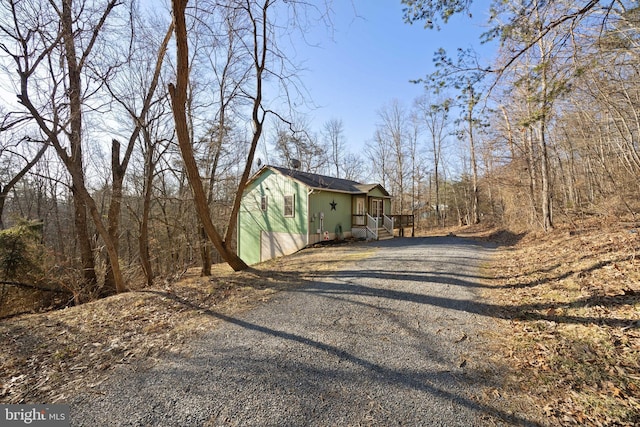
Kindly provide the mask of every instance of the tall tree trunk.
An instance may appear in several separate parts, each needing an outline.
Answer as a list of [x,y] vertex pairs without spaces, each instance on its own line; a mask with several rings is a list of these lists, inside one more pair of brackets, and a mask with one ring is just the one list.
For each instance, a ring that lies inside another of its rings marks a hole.
[[531,226],[537,223],[538,214],[537,201],[537,190],[538,186],[537,181],[537,166],[535,160],[535,150],[533,142],[534,138],[532,129],[528,129],[523,132],[524,144],[526,148],[528,171],[528,186],[531,212],[530,210],[531,218]]
[[77,60],[73,33],[72,0],[63,0],[62,5],[62,22],[63,40],[65,48],[65,57],[68,68],[68,90],[70,118],[69,123],[70,127],[69,138],[71,153],[68,159],[68,168],[72,169],[72,192],[74,196],[74,221],[79,245],[86,291],[93,294],[97,282],[94,257],[87,220],[87,204],[81,190],[85,187],[82,144],[81,76]]
[[550,186],[550,176],[548,151],[546,141],[546,133],[545,118],[542,118],[540,124],[540,132],[539,139],[541,154],[541,174],[542,184],[541,182],[542,213],[543,227],[544,231],[548,231],[553,228],[552,213],[552,196]]
[[441,213],[440,208],[440,196],[439,177],[438,162],[435,162],[434,167],[434,178],[435,200],[435,220],[437,226],[440,220]]
[[[225,130],[225,107],[222,107],[220,113],[220,118],[218,122],[218,129],[214,158],[210,171],[209,177],[207,201],[208,206],[212,205],[214,198],[214,187],[217,170],[222,150],[222,146],[224,142]],[[201,259],[202,261],[201,276],[211,276],[211,267],[212,261],[211,246],[203,226],[200,227],[201,243]],[[221,90],[220,94],[221,98],[224,94]]]
[[88,226],[87,208],[74,183],[72,189],[74,208],[74,223],[77,241],[79,246],[81,263],[83,271],[83,291],[79,303],[84,302],[94,295],[97,289],[97,277],[95,267],[94,249],[92,244]]
[[74,36],[72,11],[73,7],[72,0],[63,0],[62,5],[62,31],[65,50],[65,57],[68,68],[68,79],[69,87],[67,92],[69,97],[70,125],[69,140],[72,155],[66,157],[66,151],[57,143],[56,150],[65,154],[63,158],[72,177],[75,204],[76,208],[75,220],[85,269],[85,277],[94,276],[90,270],[94,270],[93,263],[93,255],[89,261],[90,244],[86,214],[87,207],[106,246],[114,273],[114,287],[117,292],[126,290],[119,267],[117,250],[102,223],[101,217],[86,188],[85,184],[82,151],[82,117],[81,78],[80,65],[77,60]]
[[[123,191],[123,183],[131,156],[136,142],[143,127],[147,125],[147,116],[158,84],[163,63],[173,30],[173,23],[171,23],[158,50],[153,76],[146,94],[145,94],[142,108],[139,114],[132,109],[127,108],[135,125],[127,143],[122,160],[120,158],[121,143],[116,139],[112,140],[111,166],[112,178],[112,185],[111,198],[108,213],[108,232],[117,252],[119,252],[119,230]],[[105,280],[105,288],[115,290],[116,288],[111,262],[108,258],[107,263],[107,272]]]
[[[69,112],[68,129],[62,129],[59,125],[57,115],[55,120],[46,120],[32,102],[29,95],[29,83],[30,72],[20,72],[21,84],[18,100],[24,105],[54,148],[71,176],[72,184],[72,193],[74,197],[76,230],[81,248],[81,253],[87,288],[86,291],[93,291],[95,272],[92,249],[87,220],[87,210],[93,221],[100,236],[103,240],[113,267],[117,292],[127,291],[118,263],[118,255],[103,223],[101,215],[85,184],[82,147],[82,99],[81,70],[109,14],[117,4],[116,0],[109,1],[104,10],[100,20],[91,30],[92,37],[81,57],[80,62],[76,51],[73,10],[73,0],[63,0],[60,17],[60,39],[64,48],[64,59],[67,70],[65,95],[69,98],[65,105]],[[70,154],[59,137],[60,135],[67,135]]]
[[[119,226],[122,200],[125,169],[120,162],[120,143],[114,139],[112,141],[112,149],[111,164],[112,178],[111,195],[107,217],[108,225],[107,229],[109,236],[112,241],[116,251],[119,253],[119,244],[120,240],[119,231]],[[115,292],[115,281],[111,261],[107,258],[107,268],[105,280],[105,293],[107,294]]]
[[[544,231],[548,231],[553,228],[552,213],[552,195],[550,185],[550,174],[548,149],[546,137],[547,131],[547,123],[551,107],[552,100],[548,85],[549,52],[543,38],[541,38],[538,42],[542,64],[540,64],[541,68],[541,112],[539,126],[539,140],[541,159],[541,178],[542,218]],[[536,6],[536,15],[540,12]]]
[[[173,5],[175,29],[177,63],[176,84],[169,84],[169,92],[171,99],[178,143],[185,166],[187,177],[193,193],[196,211],[206,233],[216,249],[229,265],[236,271],[248,268],[247,264],[243,261],[229,248],[216,229],[211,219],[206,196],[195,159],[189,135],[186,113],[187,90],[189,75],[188,50],[188,44],[185,12],[187,0],[173,0]],[[235,219],[230,217],[230,225],[235,223]],[[252,147],[254,153],[256,147]]]
[[149,132],[145,130],[143,133],[147,149],[145,155],[145,176],[142,215],[139,232],[139,247],[141,267],[145,276],[147,286],[152,286],[154,277],[150,258],[149,239],[149,223],[151,208],[151,198],[153,190],[153,179],[155,171],[154,152],[154,146],[151,142]]
[[[264,119],[264,111],[261,115],[262,108],[263,86],[263,75],[266,68],[268,47],[267,42],[268,37],[267,30],[267,10],[273,3],[269,0],[265,0],[264,4],[261,11],[261,20],[251,15],[253,30],[253,51],[254,69],[256,73],[255,80],[255,97],[253,98],[252,113],[252,121],[253,133],[251,142],[244,171],[239,182],[229,220],[224,242],[228,244],[232,239],[236,231],[237,221],[242,197],[246,184],[249,179],[258,143],[262,134]],[[240,261],[239,257],[235,257]]]
[[473,113],[476,101],[473,86],[469,85],[468,87],[469,95],[469,102],[467,110],[467,116],[469,139],[472,174],[471,208],[472,209],[471,216],[471,220],[473,224],[478,224],[480,220],[478,194],[478,173],[474,135],[474,126]]

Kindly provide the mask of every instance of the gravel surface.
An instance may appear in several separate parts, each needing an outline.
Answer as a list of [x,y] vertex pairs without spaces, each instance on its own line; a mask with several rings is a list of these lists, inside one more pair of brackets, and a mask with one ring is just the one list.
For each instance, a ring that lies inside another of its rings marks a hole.
[[207,313],[225,320],[222,325],[191,344],[185,354],[164,356],[150,367],[127,366],[115,371],[112,377],[92,392],[80,394],[70,401],[72,425],[93,426],[297,426],[396,425],[455,426],[527,424],[524,420],[509,415],[479,399],[483,390],[499,387],[493,378],[497,375],[483,356],[487,337],[486,331],[495,327],[493,319],[485,315],[485,306],[476,299],[481,280],[479,265],[491,256],[492,249],[487,245],[453,237],[401,238],[368,244],[380,248],[369,257],[336,271],[316,274],[305,286],[278,294],[274,299],[235,319],[212,312]]

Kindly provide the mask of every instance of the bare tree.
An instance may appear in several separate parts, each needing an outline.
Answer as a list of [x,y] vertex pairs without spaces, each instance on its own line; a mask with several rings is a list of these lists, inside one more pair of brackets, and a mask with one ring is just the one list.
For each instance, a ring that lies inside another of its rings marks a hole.
[[365,151],[369,161],[371,178],[380,183],[383,187],[387,188],[388,184],[391,180],[390,176],[392,172],[393,165],[390,164],[389,159],[391,154],[389,145],[387,140],[380,129],[376,129],[372,140],[368,142],[365,148]]
[[327,152],[317,140],[315,135],[308,128],[307,124],[301,119],[296,124],[290,123],[286,123],[279,119],[275,119],[274,132],[275,132],[273,145],[282,165],[289,167],[296,161],[300,161],[300,168],[307,172],[316,173],[323,172],[327,167],[328,159]]
[[472,83],[468,82],[466,87],[463,92],[464,99],[466,97],[465,120],[466,126],[465,130],[469,143],[469,149],[472,175],[471,203],[471,221],[474,225],[480,222],[480,217],[478,195],[478,166],[475,134],[475,130],[477,123],[474,113],[479,99]]
[[144,159],[144,163],[142,195],[142,208],[139,219],[139,226],[138,247],[141,266],[144,273],[147,285],[152,286],[154,278],[154,271],[151,260],[150,245],[150,226],[152,206],[152,200],[154,193],[154,183],[157,172],[157,167],[160,160],[169,148],[169,140],[162,138],[162,118],[165,114],[162,108],[159,108],[153,118],[149,117],[148,125],[142,127],[142,151]]
[[409,138],[410,120],[409,114],[405,107],[397,100],[393,100],[392,102],[378,111],[378,116],[380,121],[377,127],[377,134],[380,138],[380,143],[387,145],[393,164],[391,177],[392,189],[395,198],[396,208],[400,214],[404,214],[406,205],[405,201],[406,181],[410,164],[408,160],[409,154],[408,152],[410,144]]
[[[41,146],[33,153],[25,143],[32,138],[22,137],[17,144],[12,144],[0,146],[0,159],[7,167],[8,173],[4,174],[6,182],[3,186],[0,181],[0,230],[4,229],[3,215],[6,201],[10,193],[18,182],[25,176],[42,157],[49,146],[46,142],[40,141],[33,141]],[[24,162],[17,170],[13,167],[16,162]],[[15,151],[20,147],[21,151]]]
[[[172,5],[174,16],[177,59],[176,84],[169,84],[169,92],[171,97],[177,137],[189,182],[192,189],[197,212],[206,233],[216,249],[227,263],[235,270],[244,269],[248,267],[229,246],[231,235],[227,234],[228,239],[223,239],[211,220],[209,208],[205,192],[193,151],[186,114],[187,92],[189,81],[189,61],[187,29],[185,14],[187,0],[173,0]],[[256,93],[252,114],[252,121],[254,132],[254,136],[249,154],[244,181],[248,180],[248,171],[252,162],[256,146],[261,134],[264,120],[264,111],[261,115],[261,109],[263,74],[266,68],[267,48],[267,30],[268,26],[267,17],[267,12],[271,4],[268,0],[257,13],[250,2],[241,5],[247,13],[253,30],[252,34],[256,85]],[[235,228],[235,218],[229,218],[230,230]],[[243,184],[238,189],[238,203],[241,195]]]
[[323,130],[322,135],[324,143],[331,149],[330,154],[331,168],[335,170],[335,175],[337,178],[341,178],[341,170],[345,155],[346,144],[344,134],[344,125],[342,120],[333,118],[326,122],[323,126]]
[[443,98],[432,101],[428,96],[424,96],[416,100],[416,107],[419,113],[422,124],[426,130],[430,143],[429,151],[432,153],[433,168],[436,222],[437,222],[441,215],[440,187],[440,171],[442,160],[442,154],[443,144],[447,135],[447,130],[449,126],[449,109],[452,101],[447,98]]
[[[108,212],[108,230],[110,237],[118,252],[119,246],[119,233],[124,181],[134,148],[142,131],[148,124],[148,114],[153,102],[157,102],[156,93],[164,60],[173,30],[173,22],[161,41],[154,59],[148,57],[154,53],[150,48],[148,40],[145,40],[144,46],[139,46],[131,55],[145,55],[154,68],[148,69],[138,66],[139,62],[147,62],[141,59],[130,62],[133,66],[121,71],[126,84],[121,79],[117,88],[112,81],[105,80],[105,86],[113,99],[124,110],[131,120],[133,127],[130,131],[127,142],[122,153],[121,144],[116,138],[112,139],[111,150],[111,194]],[[105,286],[115,286],[115,280],[113,276],[113,270],[109,261]],[[136,38],[137,28],[134,20],[132,24],[132,30],[130,46],[142,42]],[[141,107],[136,107],[139,102]]]
[[[203,139],[206,146],[207,157],[204,165],[207,189],[207,204],[216,213],[215,217],[224,217],[225,213],[213,206],[217,186],[227,180],[231,165],[237,165],[239,159],[232,160],[227,166],[221,164],[225,155],[243,150],[243,146],[236,134],[234,117],[245,101],[242,91],[247,84],[250,76],[250,56],[243,46],[243,39],[240,32],[242,15],[240,10],[233,8],[214,8],[214,18],[212,23],[206,23],[205,29],[210,35],[205,51],[203,67],[207,67],[212,73],[214,78],[212,83],[213,103],[216,113]],[[201,274],[205,276],[211,275],[212,248],[204,227],[200,226],[200,233],[202,238],[201,247],[202,267]],[[215,224],[216,226],[224,228],[224,224]]]
[[95,50],[103,47],[102,31],[111,13],[118,4],[117,0],[110,1],[100,7],[87,3],[77,4],[70,0],[65,0],[60,4],[34,2],[27,7],[22,3],[10,1],[6,12],[10,14],[12,25],[2,29],[4,36],[13,40],[16,52],[8,52],[8,43],[2,46],[14,59],[19,90],[18,98],[55,150],[71,177],[74,197],[76,230],[81,247],[81,254],[86,285],[90,290],[97,282],[94,265],[93,252],[87,219],[87,210],[92,218],[96,228],[105,245],[113,270],[116,292],[127,290],[119,267],[117,249],[107,230],[98,207],[87,188],[83,160],[83,108],[89,96],[95,92],[82,84],[82,76],[90,67],[90,62]]
[[365,170],[366,170],[364,157],[360,155],[349,152],[343,157],[343,164],[342,168],[344,173],[342,178],[355,181],[363,181],[365,178]]

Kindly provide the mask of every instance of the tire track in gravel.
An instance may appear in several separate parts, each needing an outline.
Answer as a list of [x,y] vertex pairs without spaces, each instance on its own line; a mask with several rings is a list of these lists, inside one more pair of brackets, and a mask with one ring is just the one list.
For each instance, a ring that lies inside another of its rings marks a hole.
[[314,274],[307,284],[297,289],[280,293],[269,302],[237,318],[210,312],[206,313],[226,321],[191,344],[187,355],[166,355],[150,369],[123,368],[101,386],[98,393],[80,394],[70,402],[72,425],[165,426],[269,426],[397,425],[452,426],[534,424],[483,402],[480,397],[484,388],[499,387],[499,381],[485,358],[487,332],[496,326],[477,294],[482,285],[481,266],[491,255],[491,246],[450,236],[435,238],[403,238],[371,243],[379,249],[370,257],[336,271]]

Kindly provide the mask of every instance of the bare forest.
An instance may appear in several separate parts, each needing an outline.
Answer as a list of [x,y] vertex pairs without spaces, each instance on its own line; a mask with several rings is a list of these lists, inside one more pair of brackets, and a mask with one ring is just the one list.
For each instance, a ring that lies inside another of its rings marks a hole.
[[[165,2],[134,0],[0,0],[0,338],[0,403],[65,402],[83,388],[95,396],[117,366],[138,362],[151,367],[162,354],[181,354],[195,338],[223,323],[249,324],[235,317],[269,300],[277,292],[301,288],[342,268],[394,281],[400,270],[364,271],[362,260],[375,259],[380,242],[311,247],[294,255],[249,266],[237,255],[238,215],[247,181],[266,164],[383,186],[391,195],[391,215],[413,215],[416,239],[389,240],[398,247],[420,242],[491,242],[492,257],[477,272],[448,276],[441,271],[427,271],[420,288],[428,289],[434,280],[450,288],[471,287],[479,315],[490,316],[500,332],[486,332],[487,369],[471,405],[502,414],[502,421],[533,419],[532,425],[640,425],[640,269],[640,5],[632,0],[396,0],[400,27],[417,26],[438,41],[438,31],[483,9],[485,31],[479,46],[414,54],[433,56],[433,69],[407,74],[405,83],[416,91],[414,100],[380,99],[375,105],[375,124],[356,141],[349,133],[349,118],[337,116],[317,124],[304,60],[318,48],[308,35],[320,28],[330,43],[339,3],[329,0],[173,0]],[[341,359],[347,352],[317,337],[314,323],[313,338],[294,340]],[[345,292],[362,293],[363,288],[343,279],[328,303],[347,300]],[[478,358],[468,357],[442,372],[463,378]],[[380,379],[387,370],[358,357],[358,369]],[[428,314],[447,297],[427,297],[417,313]],[[479,335],[462,333],[449,345],[478,345]],[[351,12],[357,21],[373,3],[352,1]],[[435,344],[445,339],[440,328],[432,337]],[[399,330],[383,329],[381,341]],[[367,388],[368,410],[376,407]],[[288,340],[299,335],[274,331]],[[457,265],[442,254],[439,263]]]
[[[640,72],[639,62],[640,8],[631,1],[494,2],[485,37],[498,48],[492,63],[480,59],[473,51],[435,52],[436,73],[415,77],[417,98],[410,106],[394,100],[380,100],[377,125],[356,155],[347,146],[343,118],[337,117],[314,129],[309,123],[304,82],[297,77],[298,64],[287,55],[286,40],[302,36],[309,25],[331,26],[331,2],[232,0],[221,2],[175,0],[164,8],[133,0],[2,0],[0,14],[0,296],[2,316],[81,303],[179,277],[189,268],[199,267],[202,275],[211,275],[211,264],[226,262],[236,271],[248,267],[235,253],[236,220],[245,183],[261,164],[289,165],[296,158],[304,170],[349,179],[381,183],[393,196],[393,214],[413,214],[419,229],[486,223],[520,232],[534,230],[550,231],[557,225],[589,219],[636,223],[640,204]],[[432,28],[444,25],[450,15],[467,10],[471,1],[447,2],[401,1],[406,21]]]

